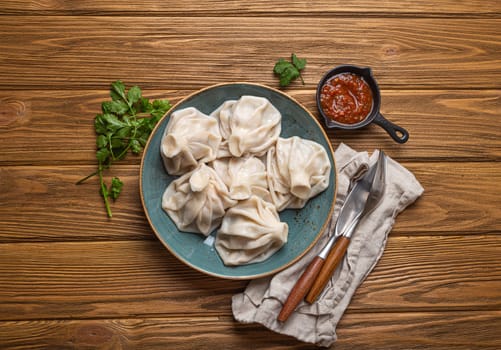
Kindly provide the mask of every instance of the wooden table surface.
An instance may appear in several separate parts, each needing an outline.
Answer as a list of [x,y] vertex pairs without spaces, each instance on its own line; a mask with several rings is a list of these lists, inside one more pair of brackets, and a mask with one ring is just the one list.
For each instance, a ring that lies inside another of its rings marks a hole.
[[247,282],[223,280],[202,274],[187,267],[166,250],[150,229],[141,205],[138,184],[140,157],[131,156],[112,167],[125,183],[124,192],[113,206],[114,217],[107,219],[95,179],[80,187],[74,182],[96,168],[93,120],[113,80],[122,79],[128,86],[139,85],[148,98],[168,98],[172,103],[199,89],[220,82],[247,81],[278,88],[278,81],[271,71],[276,60],[294,52],[308,61],[304,74],[305,85],[297,81],[284,90],[318,116],[314,100],[316,84],[325,71],[343,62],[372,67],[382,91],[382,114],[410,131],[410,140],[404,145],[395,144],[381,128],[372,125],[359,132],[328,132],[334,147],[343,142],[360,151],[379,148],[411,170],[426,189],[424,195],[398,217],[381,261],[357,291],[337,329],[339,339],[332,349],[501,349],[501,119],[501,4],[498,0],[332,1],[145,1],[139,2],[95,1],[30,1],[0,0],[0,349],[308,349],[313,347],[255,324],[243,325],[232,320],[231,296],[243,290]]

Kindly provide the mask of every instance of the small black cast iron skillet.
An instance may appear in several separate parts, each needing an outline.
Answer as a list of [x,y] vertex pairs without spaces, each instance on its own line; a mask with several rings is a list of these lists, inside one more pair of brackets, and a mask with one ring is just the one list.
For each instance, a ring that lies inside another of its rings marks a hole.
[[[327,72],[320,81],[317,87],[316,97],[317,107],[324,120],[327,127],[335,129],[336,128],[349,130],[358,129],[366,126],[369,124],[374,123],[380,126],[398,143],[405,143],[409,137],[409,133],[403,128],[389,121],[380,113],[381,97],[379,88],[373,76],[370,68],[364,68],[351,65],[341,65]],[[322,86],[332,77],[341,73],[352,73],[361,76],[367,83],[372,91],[373,99],[373,105],[370,113],[365,119],[355,124],[345,124],[334,121],[327,116],[322,109],[320,98]]]

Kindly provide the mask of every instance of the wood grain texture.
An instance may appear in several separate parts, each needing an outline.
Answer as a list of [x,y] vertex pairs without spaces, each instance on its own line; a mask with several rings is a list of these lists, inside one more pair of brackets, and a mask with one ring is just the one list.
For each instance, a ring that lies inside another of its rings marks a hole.
[[[123,241],[119,242],[64,242],[0,244],[0,320],[29,320],[63,318],[107,318],[195,315],[231,315],[230,302],[232,295],[243,290],[245,282],[219,279],[196,272],[175,259],[158,241]],[[501,304],[501,237],[497,235],[484,236],[420,237],[390,237],[385,253],[376,268],[359,288],[349,307],[350,312],[406,312],[410,310],[447,312],[453,310],[501,310]]]
[[357,290],[337,329],[339,338],[332,349],[501,349],[501,133],[498,123],[501,110],[501,2],[492,0],[343,1],[180,1],[145,0],[140,2],[47,0],[28,1],[0,0],[0,349],[274,349],[313,349],[310,345],[270,331],[260,325],[236,323],[231,314],[231,296],[245,289],[246,282],[223,280],[201,274],[178,261],[156,238],[143,215],[138,192],[139,157],[130,157],[114,169],[126,184],[123,194],[113,206],[114,218],[107,220],[95,179],[80,187],[73,184],[95,168],[93,121],[112,81],[120,79],[140,86],[149,98],[168,98],[173,102],[213,83],[247,81],[278,87],[278,81],[271,71],[276,60],[293,52],[308,59],[304,86],[297,81],[284,90],[316,114],[314,90],[323,73],[334,66],[345,63],[370,66],[382,90],[382,114],[411,132],[409,143],[397,146],[381,128],[373,125],[357,132],[328,131],[333,147],[343,142],[360,151],[380,148],[413,172],[426,190],[422,197],[398,216],[380,262]]
[[[124,189],[119,200],[112,204],[113,219],[109,220],[105,215],[104,206],[98,192],[98,183],[96,177],[83,185],[75,185],[76,181],[94,170],[92,166],[12,167],[0,167],[0,216],[2,220],[0,231],[0,242],[47,241],[125,240],[154,239],[152,231],[147,222],[140,202],[139,187],[139,166],[116,166],[109,176],[120,176],[124,184]],[[501,232],[501,199],[499,187],[501,180],[501,162],[447,163],[410,163],[404,162],[403,165],[413,172],[426,190],[421,198],[397,218],[392,234],[397,235],[461,234],[465,235]],[[392,157],[392,149],[386,153]],[[52,201],[48,210],[48,198]]]
[[[396,149],[394,141],[380,127],[373,125],[356,132],[331,130],[328,134],[334,146],[344,142],[355,148],[370,150],[380,148],[392,150],[392,156],[399,160],[448,161],[501,161],[501,130],[498,126],[498,118],[501,111],[501,90],[461,91],[440,90],[424,91],[417,90],[411,91],[383,90],[381,111],[387,118],[404,127],[410,132],[410,140]],[[95,158],[95,135],[93,129],[93,119],[100,110],[101,102],[110,99],[107,91],[66,90],[0,91],[0,165],[94,164]],[[301,103],[318,118],[314,90],[291,88],[284,91]],[[173,104],[197,90],[144,90],[144,96],[154,99],[169,99]],[[127,157],[125,164],[139,164],[139,157]],[[36,139],[36,148],[32,143]]]
[[171,17],[138,17],[3,16],[0,25],[0,49],[2,53],[0,64],[0,90],[33,89],[103,88],[105,84],[120,78],[145,88],[163,88],[174,89],[199,88],[219,82],[241,80],[277,84],[271,69],[279,57],[289,56],[292,50],[309,60],[305,73],[306,88],[314,89],[323,73],[338,64],[349,63],[372,67],[382,88],[415,89],[455,89],[482,88],[501,89],[501,72],[494,67],[501,62],[501,43],[498,32],[501,19],[419,19],[367,18],[363,20],[348,18],[282,18],[228,17],[223,21],[218,17],[191,18]]
[[89,0],[72,1],[67,0],[23,1],[15,0],[1,0],[0,5],[0,14],[34,14],[47,15],[52,14],[75,15],[99,14],[128,15],[174,15],[197,16],[215,15],[250,16],[260,15],[289,16],[294,15],[337,16],[341,15],[360,16],[368,16],[372,14],[394,16],[416,15],[423,16],[453,16],[478,15],[497,16],[501,11],[499,3],[493,0],[486,1],[474,0],[466,2],[460,2],[451,0],[441,1],[439,5],[433,0],[418,0],[410,2],[405,2],[393,0],[389,1],[366,0],[362,1],[319,0],[309,1],[293,0],[285,2],[260,0],[256,0],[242,4],[238,1],[225,1],[221,0],[211,1],[204,0],[193,3],[181,0],[173,1],[146,0],[139,3],[123,3],[110,0],[103,0],[99,1]]
[[[256,324],[238,324],[228,317],[195,317],[153,318],[138,318],[99,320],[55,320],[0,322],[0,343],[12,350],[25,349],[104,349],[270,349],[276,350],[297,349],[313,349],[313,345],[302,343],[291,337],[266,331],[263,326]],[[387,314],[365,313],[358,314],[348,313],[343,317],[337,331],[338,341],[333,348],[339,350],[356,348],[362,350],[394,350],[422,348],[467,350],[474,349],[496,349],[499,338],[499,328],[501,324],[501,312],[496,311],[488,312],[450,312],[445,314],[428,312],[388,313]],[[449,326],[452,323],[456,325],[452,331]]]
[[[0,230],[0,241],[13,241],[80,240],[123,240],[154,239],[154,235],[146,219],[141,205],[139,193],[139,166],[116,167],[113,173],[105,173],[106,181],[110,182],[112,176],[119,176],[124,183],[123,192],[118,200],[112,204],[113,220],[107,218],[102,198],[99,193],[99,183],[96,177],[81,185],[74,184],[81,178],[95,171],[95,167],[58,166],[59,167],[9,167],[0,169],[0,215],[2,219],[2,226]],[[51,198],[52,205],[48,211],[47,198]]]

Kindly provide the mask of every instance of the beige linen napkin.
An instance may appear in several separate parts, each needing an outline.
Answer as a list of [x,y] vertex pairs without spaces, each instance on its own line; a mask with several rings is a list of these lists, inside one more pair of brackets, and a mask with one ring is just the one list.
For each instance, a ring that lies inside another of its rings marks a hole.
[[383,253],[389,233],[398,214],[417,199],[423,192],[423,188],[412,173],[387,156],[387,173],[385,193],[383,199],[373,211],[362,219],[354,232],[346,254],[325,289],[316,302],[311,305],[302,301],[286,322],[280,323],[276,319],[291,289],[306,267],[333,233],[338,213],[345,199],[352,182],[367,170],[368,166],[377,160],[378,150],[369,157],[368,152],[357,152],[342,143],[335,152],[335,160],[338,173],[337,194],[333,218],[317,244],[297,263],[273,276],[251,281],[243,293],[234,295],[232,299],[232,308],[235,319],[240,322],[247,323],[257,322],[276,332],[292,336],[302,341],[326,347],[332,345],[337,338],[335,329],[357,288],[364,280],[374,267]]

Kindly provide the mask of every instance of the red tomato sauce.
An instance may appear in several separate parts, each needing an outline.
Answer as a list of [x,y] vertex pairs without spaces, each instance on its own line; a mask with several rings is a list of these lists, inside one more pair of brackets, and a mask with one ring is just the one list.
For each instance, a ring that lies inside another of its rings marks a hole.
[[343,73],[335,75],[322,85],[320,98],[321,106],[326,116],[334,121],[345,124],[353,124],[361,122],[368,116],[371,111],[373,102],[373,98],[371,90],[366,81],[361,77],[352,73]]

